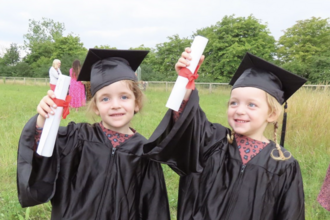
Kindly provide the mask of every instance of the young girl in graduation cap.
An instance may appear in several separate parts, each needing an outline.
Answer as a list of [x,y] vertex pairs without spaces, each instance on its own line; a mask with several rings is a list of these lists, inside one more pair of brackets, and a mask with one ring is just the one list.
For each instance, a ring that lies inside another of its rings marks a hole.
[[51,201],[52,207],[52,219],[99,220],[107,219],[116,220],[155,219],[170,220],[166,188],[162,171],[160,164],[143,157],[143,144],[147,141],[144,137],[130,127],[130,122],[134,115],[142,109],[142,93],[138,86],[134,72],[147,54],[147,51],[131,51],[90,49],[77,80],[91,81],[91,92],[93,97],[90,103],[90,108],[101,117],[101,122],[93,124],[71,122],[65,127],[60,127],[57,136],[53,156],[49,158],[39,156],[36,152],[36,143],[45,121],[53,111],[50,106],[56,108],[54,93],[50,91],[40,102],[37,108],[39,114],[35,116],[27,123],[22,132],[19,143],[17,173],[18,195],[22,207],[32,206]]
[[[232,88],[228,105],[227,115],[230,129],[216,123],[209,122],[206,116],[199,105],[198,90],[188,90],[179,112],[168,111],[144,148],[145,154],[157,161],[167,164],[180,175],[177,220],[239,220],[299,220],[304,219],[304,195],[302,178],[298,162],[293,158],[289,152],[277,144],[277,122],[282,109],[281,105],[297,90],[307,81],[251,54],[247,53],[230,83]],[[188,47],[177,63],[175,68],[178,72],[189,65],[190,51]],[[269,123],[274,124],[274,141],[267,139],[264,135],[265,128]],[[203,55],[199,63],[203,63]]]

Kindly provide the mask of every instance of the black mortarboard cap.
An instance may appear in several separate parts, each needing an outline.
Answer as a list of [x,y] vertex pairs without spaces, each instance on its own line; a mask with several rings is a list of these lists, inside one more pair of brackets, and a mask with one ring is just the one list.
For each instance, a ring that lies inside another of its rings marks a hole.
[[271,95],[276,98],[279,103],[282,104],[294,94],[307,80],[304,78],[294,74],[279,67],[256,56],[247,52],[236,72],[232,78],[229,84],[234,86],[231,88],[234,89],[240,87],[254,87],[263,90]]
[[149,51],[135,50],[119,50],[97,49],[89,49],[87,56],[84,62],[78,77],[78,81],[91,81],[91,92],[93,97],[97,91],[104,87],[121,80],[131,80],[136,81],[137,79],[135,72]]

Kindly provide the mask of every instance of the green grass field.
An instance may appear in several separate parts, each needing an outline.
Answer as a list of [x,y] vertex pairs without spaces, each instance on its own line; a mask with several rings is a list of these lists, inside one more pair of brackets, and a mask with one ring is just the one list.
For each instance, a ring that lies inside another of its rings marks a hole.
[[[306,211],[306,219],[311,220],[322,219],[330,219],[330,214],[317,203],[316,199],[325,176],[326,170],[330,162],[330,91],[302,89],[289,101],[287,134],[285,146],[299,162],[302,170],[304,184]],[[40,100],[46,93],[48,86],[40,85],[28,85],[0,84],[0,181],[0,219],[8,220],[17,219],[49,219],[51,207],[49,203],[26,209],[21,208],[17,198],[16,179],[16,168],[17,146],[21,130],[30,117],[36,114],[36,107]],[[166,111],[165,104],[169,95],[164,89],[159,87],[145,91],[146,101],[144,110],[135,116],[131,126],[148,139]],[[221,123],[227,127],[226,114],[226,107],[230,89],[215,89],[211,95],[207,89],[200,88],[201,104],[210,121]],[[178,176],[167,167],[163,166],[166,179],[172,219],[176,219],[176,211]],[[77,112],[72,112],[66,120],[62,120],[61,125],[66,125],[69,121],[84,122],[95,122],[92,118],[86,116],[84,107]],[[269,138],[273,138],[271,127],[268,132]]]

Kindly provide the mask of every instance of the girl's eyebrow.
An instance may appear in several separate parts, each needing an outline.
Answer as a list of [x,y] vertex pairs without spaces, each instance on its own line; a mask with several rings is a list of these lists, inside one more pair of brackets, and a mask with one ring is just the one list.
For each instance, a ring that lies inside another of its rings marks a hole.
[[100,96],[98,97],[101,97],[105,95],[109,95],[106,93],[102,93],[98,95]]
[[[253,97],[246,99],[246,100],[250,102],[252,101],[255,102],[260,102],[262,101],[258,98],[254,98]],[[229,100],[229,101],[234,100],[239,100],[239,97],[231,97]]]
[[127,91],[122,91],[124,92],[119,92],[120,95],[126,94],[124,95],[131,95],[129,96],[133,95],[131,93]]

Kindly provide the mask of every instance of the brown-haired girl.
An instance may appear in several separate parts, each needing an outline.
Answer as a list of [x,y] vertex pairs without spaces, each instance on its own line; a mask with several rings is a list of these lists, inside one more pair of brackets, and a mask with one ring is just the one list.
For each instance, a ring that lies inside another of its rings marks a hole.
[[51,90],[40,102],[37,108],[39,114],[32,118],[23,129],[19,144],[17,172],[18,196],[22,207],[32,206],[51,201],[52,205],[52,219],[88,220],[92,219],[141,220],[153,219],[162,220],[169,220],[169,209],[164,178],[161,165],[143,156],[142,146],[147,140],[130,126],[131,119],[143,108],[143,95],[138,86],[134,72],[147,54],[147,51],[129,51],[90,49],[79,76],[77,80],[91,81],[91,92],[94,97],[90,107],[96,115],[100,116],[101,122],[93,124],[71,122],[65,127],[60,127],[56,141],[53,156],[49,158],[38,156],[35,149],[40,136],[34,133],[41,133],[46,118],[54,112],[50,106],[57,108],[53,100],[54,94]]
[[[210,123],[199,105],[198,90],[187,90],[180,112],[168,111],[144,148],[145,154],[157,161],[167,164],[181,176],[179,188],[178,211],[178,220],[239,220],[300,220],[304,219],[304,195],[302,178],[298,162],[283,148],[278,145],[276,139],[277,122],[281,111],[281,106],[306,80],[282,69],[251,54],[247,53],[230,83],[232,88],[228,105],[227,116],[231,130],[217,123]],[[189,65],[191,51],[188,47],[176,65],[177,72]],[[271,141],[264,136],[265,127],[270,123],[274,124],[275,141]],[[204,61],[204,56],[201,57],[200,64]]]
[[85,88],[83,83],[81,81],[77,81],[81,68],[80,62],[79,60],[75,60],[72,65],[72,67],[70,70],[70,75],[71,79],[70,83],[69,94],[71,97],[70,106],[76,110],[77,113],[79,107],[84,106],[86,102],[85,92]]

